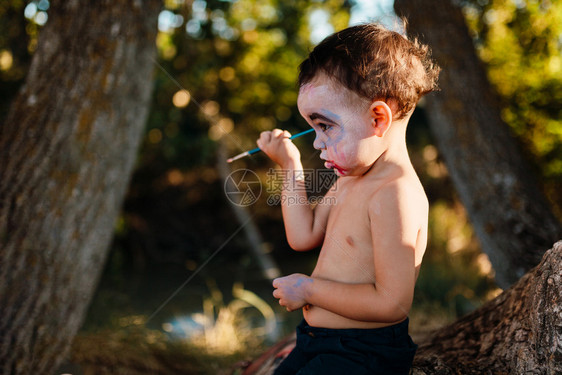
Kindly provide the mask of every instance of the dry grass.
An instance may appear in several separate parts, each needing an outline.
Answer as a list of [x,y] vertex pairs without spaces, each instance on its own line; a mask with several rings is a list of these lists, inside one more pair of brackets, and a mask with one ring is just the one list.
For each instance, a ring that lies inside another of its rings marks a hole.
[[83,375],[117,374],[124,375],[149,375],[170,374],[185,375],[230,374],[233,364],[244,356],[242,354],[227,356],[213,356],[193,346],[183,343],[171,342],[163,333],[138,327],[109,331],[79,334],[73,343],[69,360],[74,366],[80,369]]

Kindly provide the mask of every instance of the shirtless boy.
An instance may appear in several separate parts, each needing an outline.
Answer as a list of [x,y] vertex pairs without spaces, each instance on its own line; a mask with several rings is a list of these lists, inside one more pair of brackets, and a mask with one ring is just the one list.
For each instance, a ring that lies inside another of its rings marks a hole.
[[[304,320],[297,328],[297,346],[276,370],[275,375],[294,374],[408,374],[417,347],[408,336],[408,316],[427,238],[428,201],[408,156],[405,139],[407,123],[420,97],[435,89],[439,69],[431,60],[427,47],[375,24],[367,24],[348,28],[330,36],[317,46],[300,66],[298,106],[300,112],[316,133],[314,144],[325,164],[339,176],[324,200],[314,206],[287,202],[306,202],[306,192],[304,188],[290,189],[295,184],[283,184],[282,211],[288,242],[295,251],[305,251],[322,245],[317,265],[311,275],[294,274],[274,280],[274,295],[288,311],[303,309]],[[276,129],[261,133],[257,145],[299,184],[303,171],[299,151],[289,138],[290,133]]]

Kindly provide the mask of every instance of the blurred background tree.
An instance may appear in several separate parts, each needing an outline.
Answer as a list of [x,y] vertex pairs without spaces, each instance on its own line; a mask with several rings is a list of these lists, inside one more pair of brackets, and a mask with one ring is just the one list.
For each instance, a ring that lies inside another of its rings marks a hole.
[[[272,1],[167,0],[160,14],[155,89],[142,149],[116,231],[105,271],[83,330],[89,333],[108,328],[121,329],[143,324],[170,337],[194,338],[211,330],[208,320],[237,298],[231,287],[241,284],[271,306],[276,306],[268,280],[264,279],[241,234],[226,242],[239,226],[225,197],[223,184],[215,166],[219,142],[233,155],[253,147],[260,131],[278,127],[294,132],[308,128],[296,109],[297,90],[295,86],[298,65],[320,38],[351,23],[377,19],[394,28],[391,0],[370,6],[364,1]],[[561,84],[560,63],[562,12],[559,2],[500,0],[463,1],[463,9],[481,58],[486,62],[489,78],[500,94],[503,118],[518,136],[540,174],[542,185],[559,218],[562,217],[562,179]],[[412,160],[422,179],[431,203],[429,245],[417,286],[412,319],[413,329],[423,330],[463,315],[499,293],[492,268],[480,247],[428,129],[423,102],[411,121],[408,138]],[[48,21],[49,1],[10,0],[0,4],[0,119],[4,119],[9,103],[22,83],[42,25]],[[268,205],[266,190],[256,203],[248,207],[282,273],[311,272],[318,252],[296,253],[290,250],[284,237],[280,208]],[[271,163],[259,154],[235,163],[232,169],[247,168],[257,173],[264,186]],[[298,141],[306,168],[322,168],[307,136]],[[286,314],[275,307],[282,334],[291,331],[299,319],[298,314]],[[252,328],[262,326],[263,312],[246,308],[243,320]],[[222,245],[222,251],[199,271],[199,267]],[[177,289],[197,270],[198,274],[183,288]],[[176,291],[173,299],[164,303]]]
[[487,67],[488,78],[499,94],[502,101],[502,117],[510,126],[539,170],[545,191],[552,202],[558,217],[562,217],[560,210],[562,206],[561,182],[562,166],[562,61],[561,53],[562,45],[562,4],[556,1],[494,0],[492,1],[469,1],[464,8],[464,13],[480,57]]

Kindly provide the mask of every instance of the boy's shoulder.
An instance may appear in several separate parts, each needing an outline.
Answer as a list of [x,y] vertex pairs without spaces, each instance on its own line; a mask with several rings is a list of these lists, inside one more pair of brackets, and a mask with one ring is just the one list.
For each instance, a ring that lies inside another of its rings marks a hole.
[[366,203],[371,213],[380,213],[386,215],[400,215],[406,213],[413,215],[417,213],[426,217],[429,209],[429,203],[421,182],[415,173],[406,173],[384,180],[375,185]]
[[346,192],[354,199],[361,199],[369,210],[373,209],[378,212],[383,205],[396,208],[416,208],[417,210],[428,211],[429,205],[428,200],[423,187],[418,177],[415,173],[403,173],[396,176],[380,179],[376,178],[370,179],[363,179],[359,181],[354,178],[344,177],[338,178],[327,194],[331,195]]

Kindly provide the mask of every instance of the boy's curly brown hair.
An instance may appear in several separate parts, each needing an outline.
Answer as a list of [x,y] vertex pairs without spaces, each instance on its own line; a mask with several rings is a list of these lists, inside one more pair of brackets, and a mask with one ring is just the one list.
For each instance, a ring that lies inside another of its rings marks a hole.
[[[422,96],[437,89],[437,80],[440,69],[432,59],[429,47],[420,43],[416,39],[410,40],[396,32],[389,30],[378,24],[370,23],[350,27],[329,36],[316,46],[299,67],[298,83],[299,87],[314,80],[319,73],[325,73],[350,90],[369,101],[394,99],[398,107],[397,114],[398,118],[403,118],[412,110]],[[406,23],[403,19],[405,29]]]

